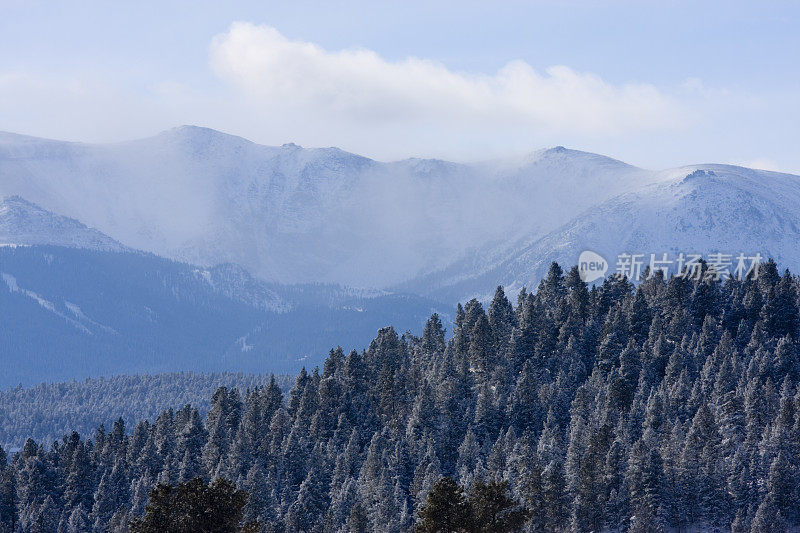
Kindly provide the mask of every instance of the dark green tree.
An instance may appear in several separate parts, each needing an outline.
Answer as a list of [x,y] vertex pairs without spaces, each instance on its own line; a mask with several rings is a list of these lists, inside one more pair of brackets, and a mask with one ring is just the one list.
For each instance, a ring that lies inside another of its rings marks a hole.
[[509,496],[508,480],[498,481],[493,480],[487,483],[480,481],[473,484],[468,500],[472,518],[469,531],[476,533],[508,533],[522,530],[523,525],[531,518],[531,511]]
[[426,503],[419,513],[419,519],[415,526],[415,532],[420,533],[456,533],[468,531],[471,525],[470,505],[464,493],[464,489],[450,477],[443,477],[435,483],[432,490],[428,495]]
[[244,533],[256,530],[254,524],[241,525],[242,513],[248,498],[246,491],[236,489],[230,481],[220,478],[207,485],[199,477],[175,486],[159,484],[151,492],[145,515],[132,521],[130,525],[130,533]]

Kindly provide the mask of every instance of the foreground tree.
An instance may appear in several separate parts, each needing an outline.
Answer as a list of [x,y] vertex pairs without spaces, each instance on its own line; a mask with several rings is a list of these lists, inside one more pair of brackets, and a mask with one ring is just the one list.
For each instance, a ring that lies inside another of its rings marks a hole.
[[245,491],[236,489],[232,483],[225,479],[218,479],[207,485],[199,477],[175,486],[160,484],[153,489],[144,516],[131,522],[130,533],[255,533],[259,528],[254,522],[241,527],[243,509],[249,497]]
[[427,502],[420,512],[416,531],[422,533],[452,533],[456,532],[477,533],[508,533],[521,530],[531,517],[531,511],[509,496],[508,481],[475,482],[467,499],[462,487],[450,477],[444,477],[435,483],[428,496]]
[[498,481],[493,480],[488,483],[481,481],[476,482],[470,491],[469,504],[471,510],[472,520],[470,531],[477,533],[508,533],[521,530],[531,517],[531,511],[509,496],[508,480]]
[[465,496],[463,488],[450,477],[443,477],[435,483],[428,496],[426,504],[419,512],[419,520],[415,528],[417,533],[450,533],[467,531],[470,523],[470,506]]

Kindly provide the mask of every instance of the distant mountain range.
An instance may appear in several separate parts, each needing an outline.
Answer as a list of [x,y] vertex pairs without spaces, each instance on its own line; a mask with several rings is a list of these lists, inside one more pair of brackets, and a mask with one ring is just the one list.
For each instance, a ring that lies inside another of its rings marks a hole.
[[379,327],[391,324],[418,331],[433,310],[446,316],[456,302],[473,297],[486,301],[499,283],[512,295],[523,286],[534,288],[552,261],[572,266],[583,250],[595,250],[613,265],[618,253],[758,253],[800,271],[800,180],[798,176],[725,165],[697,165],[662,171],[644,170],[604,156],[557,147],[514,158],[470,164],[415,159],[383,163],[333,148],[307,149],[291,144],[271,148],[206,128],[183,126],[144,140],[98,145],[47,140],[0,132],[0,299],[3,303],[2,351],[20,356],[20,366],[3,376],[6,384],[29,380],[80,377],[101,373],[223,370],[294,371],[303,361],[315,363],[334,345],[362,348]]
[[732,274],[737,256],[773,258],[783,267],[796,271],[800,266],[800,177],[727,165],[698,165],[658,173],[659,180],[604,201],[578,214],[555,230],[495,247],[487,247],[475,256],[489,258],[476,266],[465,259],[445,269],[419,277],[397,287],[404,290],[412,290],[445,301],[474,296],[486,300],[499,283],[511,294],[524,287],[535,288],[553,261],[566,266],[577,264],[580,253],[588,249],[598,253],[609,262],[609,274],[614,273],[619,254],[638,254],[643,270],[655,255],[656,267],[666,253],[667,261],[673,261],[669,273],[677,273],[677,256],[701,255],[705,259],[716,253],[730,256]]
[[330,349],[340,345],[346,350],[365,348],[379,328],[394,324],[400,331],[413,330],[419,333],[430,314],[438,311],[449,328],[449,307],[420,296],[347,290],[333,285],[306,285],[284,286],[257,281],[240,268],[229,264],[206,270],[135,251],[101,251],[51,246],[0,246],[0,355],[4,365],[0,377],[0,387],[97,376],[184,371],[211,372],[291,373],[303,366],[312,368],[322,362]]
[[[634,245],[644,253],[661,253],[685,246],[703,249],[737,235],[736,244],[757,245],[795,267],[799,256],[785,246],[795,234],[793,222],[800,183],[797,176],[719,165],[699,165],[664,171],[643,170],[604,156],[557,147],[514,158],[467,164],[415,159],[383,163],[333,148],[307,149],[291,144],[271,148],[203,127],[184,126],[138,141],[99,145],[55,141],[0,133],[0,197],[15,195],[46,210],[78,220],[125,246],[196,265],[238,264],[260,279],[281,283],[332,283],[361,288],[395,288],[454,301],[472,296],[487,297],[499,281],[515,288],[534,283],[551,259],[574,264],[582,246],[612,255]],[[695,170],[713,171],[682,184]],[[81,238],[90,240],[97,236],[84,232]],[[718,193],[731,201],[716,201]],[[69,230],[59,230],[68,242]]]
[[585,208],[654,180],[652,174],[606,157],[557,148],[514,159],[473,164],[414,159],[390,163],[378,162],[334,148],[306,149],[290,144],[279,147],[260,146],[241,138],[202,128],[185,126],[139,141],[102,145],[52,141],[0,133],[0,196],[16,195],[57,214],[72,217],[129,247],[207,267],[222,263],[238,263],[259,278],[282,283],[334,283],[355,287],[384,288],[447,267],[492,243],[502,245],[552,231]]

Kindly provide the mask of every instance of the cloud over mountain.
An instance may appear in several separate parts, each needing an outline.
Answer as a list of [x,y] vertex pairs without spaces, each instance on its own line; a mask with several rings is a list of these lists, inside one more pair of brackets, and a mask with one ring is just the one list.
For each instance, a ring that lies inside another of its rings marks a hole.
[[676,126],[681,114],[678,104],[649,84],[614,85],[593,74],[576,71],[566,66],[554,66],[541,73],[522,60],[510,61],[493,75],[458,72],[432,60],[411,57],[398,61],[388,61],[372,50],[358,48],[330,51],[310,42],[289,39],[270,26],[236,22],[227,32],[215,37],[210,48],[210,65],[219,76],[239,89],[264,113],[300,113],[302,117],[330,118],[343,128],[426,124],[435,129],[459,129],[464,127],[503,128],[545,128],[553,132],[618,134]]

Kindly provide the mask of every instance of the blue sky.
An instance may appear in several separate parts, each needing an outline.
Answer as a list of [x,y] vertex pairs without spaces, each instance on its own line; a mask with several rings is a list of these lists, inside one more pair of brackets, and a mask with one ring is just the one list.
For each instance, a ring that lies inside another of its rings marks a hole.
[[793,2],[368,2],[44,2],[0,1],[0,130],[73,140],[114,141],[146,136],[182,123],[206,125],[268,144],[334,145],[381,159],[420,156],[467,160],[516,154],[559,144],[602,153],[653,169],[703,162],[730,162],[780,170],[800,172],[800,4]]

